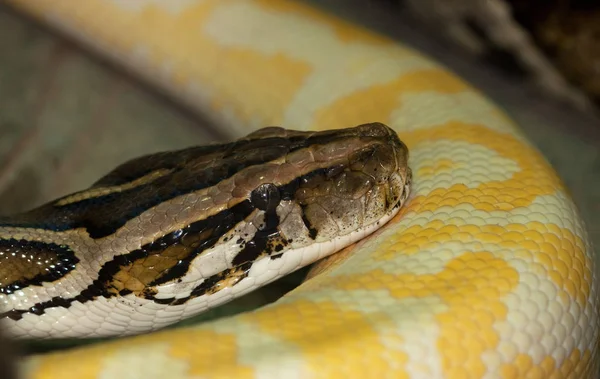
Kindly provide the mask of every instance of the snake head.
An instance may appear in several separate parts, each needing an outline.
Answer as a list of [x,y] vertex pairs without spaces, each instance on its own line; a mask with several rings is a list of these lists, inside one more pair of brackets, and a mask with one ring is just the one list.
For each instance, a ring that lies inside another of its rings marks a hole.
[[304,172],[293,180],[281,186],[280,229],[284,235],[292,235],[297,240],[305,241],[314,240],[330,240],[357,232],[383,220],[387,220],[402,206],[409,195],[412,173],[408,165],[408,149],[392,129],[381,123],[370,123],[347,129],[311,133],[305,137],[311,141],[304,150],[293,152],[286,157],[286,162],[295,166],[295,172]]

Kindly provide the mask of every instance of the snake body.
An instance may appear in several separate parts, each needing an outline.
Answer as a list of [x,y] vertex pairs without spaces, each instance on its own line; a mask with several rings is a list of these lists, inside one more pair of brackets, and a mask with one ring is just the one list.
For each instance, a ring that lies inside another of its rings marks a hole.
[[599,371],[598,275],[591,247],[574,205],[551,167],[507,117],[479,93],[434,62],[392,41],[299,3],[285,0],[150,0],[146,1],[90,0],[75,3],[67,0],[8,0],[10,4],[46,22],[140,75],[240,136],[265,124],[300,130],[331,130],[377,121],[393,128],[411,151],[409,162],[414,178],[409,202],[383,228],[343,250],[336,261],[275,303],[255,311],[186,328],[167,330],[29,358],[20,366],[26,378],[106,378],[111,377],[176,378],[343,378],[596,378]]

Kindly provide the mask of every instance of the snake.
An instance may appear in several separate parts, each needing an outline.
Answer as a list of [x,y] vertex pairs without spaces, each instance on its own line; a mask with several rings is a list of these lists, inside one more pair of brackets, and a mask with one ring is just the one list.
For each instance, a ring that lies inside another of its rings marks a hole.
[[331,254],[368,235],[391,219],[404,204],[410,192],[411,171],[407,164],[408,150],[394,131],[379,122],[350,128],[318,132],[291,131],[276,127],[263,128],[233,143],[203,146],[142,157],[121,165],[87,189],[56,200],[31,211],[1,220],[0,289],[5,327],[13,337],[68,338],[123,336],[156,330],[218,306]]
[[[22,358],[18,367],[24,378],[368,378],[597,378],[600,370],[598,273],[593,249],[576,206],[557,173],[514,121],[486,96],[434,60],[397,41],[306,3],[288,0],[86,0],[7,0],[6,3],[130,72],[239,138],[233,145],[213,145],[131,161],[105,176],[89,189],[69,195],[36,210],[1,220],[2,249],[66,264],[48,276],[27,259],[5,258],[27,275],[2,294],[4,323],[11,334],[53,338],[59,335],[117,334],[124,337]],[[287,262],[311,262],[336,251],[318,262],[306,281],[274,302],[254,310],[193,325],[162,329],[187,313],[199,311],[269,278]],[[302,205],[322,204],[329,189],[348,193],[328,206],[329,211],[344,213],[330,219],[320,207],[320,216]],[[291,194],[283,187],[304,180],[310,166],[318,171],[313,188]],[[204,196],[196,184],[205,182],[209,206],[195,213],[182,202]],[[352,194],[381,191],[381,209]],[[381,153],[352,169],[351,162],[377,145]],[[305,159],[307,163],[285,172],[269,165]],[[196,266],[212,250],[224,260]],[[54,284],[57,278],[83,278],[67,288]],[[88,309],[109,313],[114,324],[105,323]],[[132,304],[138,305],[144,318],[125,314]],[[297,226],[286,228],[285,206]],[[200,178],[192,179],[179,173],[196,170]],[[194,256],[197,241],[208,249]],[[385,134],[386,144],[369,134]],[[288,241],[294,229],[304,232]],[[371,172],[378,163],[383,175]],[[92,279],[98,285],[86,292]]]

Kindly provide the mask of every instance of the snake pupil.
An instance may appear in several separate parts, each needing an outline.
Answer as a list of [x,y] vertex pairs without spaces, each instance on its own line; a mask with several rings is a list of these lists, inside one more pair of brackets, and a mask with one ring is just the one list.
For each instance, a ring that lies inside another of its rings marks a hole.
[[263,184],[258,187],[253,191],[252,191],[250,199],[253,206],[257,208],[266,212],[273,212],[279,204],[281,200],[281,196],[279,190],[275,185],[271,183],[266,183],[268,184]]

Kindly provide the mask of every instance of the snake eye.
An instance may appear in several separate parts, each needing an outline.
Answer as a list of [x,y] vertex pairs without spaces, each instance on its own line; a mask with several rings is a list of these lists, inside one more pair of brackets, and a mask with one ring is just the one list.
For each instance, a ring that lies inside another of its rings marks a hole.
[[252,191],[250,199],[251,202],[254,207],[267,212],[273,212],[279,204],[281,200],[279,189],[275,185],[270,183],[266,183],[261,185]]

